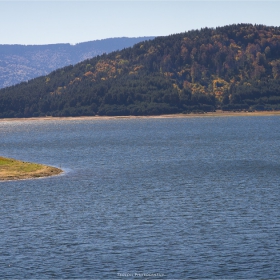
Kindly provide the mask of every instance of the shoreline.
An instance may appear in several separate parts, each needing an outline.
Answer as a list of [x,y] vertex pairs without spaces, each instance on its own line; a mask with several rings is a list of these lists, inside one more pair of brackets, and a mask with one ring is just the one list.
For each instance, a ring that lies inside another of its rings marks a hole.
[[0,182],[9,181],[13,181],[44,178],[54,176],[61,175],[63,172],[63,170],[59,168],[42,164],[20,161],[22,160],[17,160],[12,158],[8,158],[0,156]]
[[53,117],[49,116],[45,117],[18,118],[6,118],[0,119],[0,122],[27,121],[39,121],[62,120],[104,120],[127,119],[153,119],[176,118],[184,118],[207,117],[220,117],[253,116],[271,116],[280,115],[280,111],[257,111],[251,112],[239,111],[235,112],[231,111],[224,111],[218,110],[214,112],[199,113],[181,114],[167,114],[159,115],[139,116],[135,116],[131,115],[127,116],[98,116],[100,115],[93,116],[61,117]]

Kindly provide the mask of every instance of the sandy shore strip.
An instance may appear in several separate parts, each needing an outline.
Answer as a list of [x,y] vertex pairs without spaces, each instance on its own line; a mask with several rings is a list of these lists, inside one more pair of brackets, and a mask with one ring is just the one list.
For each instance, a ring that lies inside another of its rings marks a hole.
[[88,116],[66,117],[53,117],[49,116],[45,117],[18,118],[6,118],[0,119],[0,122],[15,121],[39,121],[62,120],[101,120],[105,120],[128,119],[152,119],[175,118],[184,118],[207,117],[222,117],[253,116],[271,116],[280,115],[280,111],[257,111],[253,112],[237,111],[236,112],[230,111],[224,111],[218,110],[214,112],[201,113],[179,114],[166,114],[162,115],[140,116],[97,116],[99,115],[93,116]]
[[53,176],[58,175],[64,172],[61,169],[54,167],[40,164],[27,162],[22,161],[9,158],[1,157],[0,155],[0,181],[16,180],[27,179],[32,179]]

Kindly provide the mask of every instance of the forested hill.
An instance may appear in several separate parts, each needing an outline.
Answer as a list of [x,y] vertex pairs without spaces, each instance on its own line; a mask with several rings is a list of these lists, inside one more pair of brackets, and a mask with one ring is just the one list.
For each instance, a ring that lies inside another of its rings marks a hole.
[[150,39],[155,37],[150,37],[128,38],[124,37],[122,38],[111,38],[80,43],[75,45],[65,44],[39,45],[0,45],[0,88],[2,88],[26,81],[36,77],[48,74],[52,71],[65,66],[77,63],[95,56],[129,47],[139,42]]
[[101,115],[146,115],[170,113],[185,113],[197,111],[213,111],[217,109],[228,110],[280,110],[280,28],[260,25],[239,24],[212,29],[208,28],[162,37],[158,37],[153,40],[140,43],[132,47],[84,61],[74,66],[69,66],[55,71],[48,75],[0,91],[0,117],[23,117],[51,115],[56,116]]

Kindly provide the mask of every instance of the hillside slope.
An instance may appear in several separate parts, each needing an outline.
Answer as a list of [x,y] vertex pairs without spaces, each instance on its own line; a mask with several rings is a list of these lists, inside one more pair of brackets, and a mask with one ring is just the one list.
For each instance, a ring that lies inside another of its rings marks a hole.
[[84,61],[76,65],[63,68],[55,71],[50,74],[19,85],[0,90],[0,117],[23,117],[51,115],[56,116],[103,115],[149,115],[169,113],[185,113],[197,111],[213,111],[217,109],[228,110],[280,110],[280,28],[260,25],[239,24],[212,29],[208,28],[162,37],[158,37],[153,40],[139,43],[132,47]]
[[47,74],[54,70],[68,65],[72,65],[84,60],[104,53],[108,53],[128,47],[132,46],[137,43],[146,40],[155,38],[153,37],[125,38],[113,38],[80,43],[75,45],[65,44],[39,45],[0,45],[0,88],[3,88]]

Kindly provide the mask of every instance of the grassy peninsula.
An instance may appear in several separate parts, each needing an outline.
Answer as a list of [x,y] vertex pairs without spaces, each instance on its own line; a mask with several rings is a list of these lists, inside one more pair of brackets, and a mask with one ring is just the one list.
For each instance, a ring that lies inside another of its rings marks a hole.
[[3,180],[10,180],[29,179],[57,175],[63,172],[62,171],[62,170],[58,168],[53,167],[35,163],[25,162],[9,158],[1,157],[0,155],[0,181]]

